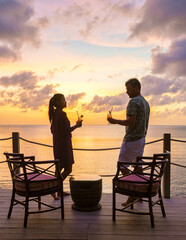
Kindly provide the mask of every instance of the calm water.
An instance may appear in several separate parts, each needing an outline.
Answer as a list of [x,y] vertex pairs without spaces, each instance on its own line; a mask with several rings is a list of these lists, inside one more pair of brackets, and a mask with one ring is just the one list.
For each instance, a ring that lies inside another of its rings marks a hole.
[[[90,149],[101,148],[120,147],[124,134],[124,127],[113,125],[107,125],[105,126],[84,126],[81,128],[74,131],[72,140],[74,148],[83,148]],[[75,163],[73,167],[73,174],[86,173],[91,173],[101,175],[115,175],[117,158],[118,158],[119,150],[105,151],[101,151],[97,152],[93,151],[78,151],[74,151]],[[21,137],[36,142],[52,145],[52,138],[49,126],[30,125],[26,126],[21,125],[19,126],[0,126],[0,139],[4,138],[11,137],[12,132],[19,132]],[[163,138],[163,133],[171,133],[172,139],[186,140],[186,126],[150,126],[149,129],[146,141],[147,142]],[[171,197],[186,197],[186,169],[171,165]],[[31,144],[20,140],[21,151],[26,155],[35,155],[37,160],[48,160],[53,159],[53,155],[52,148]],[[186,143],[171,142],[171,161],[179,164],[186,165]],[[0,186],[3,187],[5,186],[9,188],[11,187],[10,175],[6,163],[0,165]],[[155,153],[162,152],[162,142],[158,142],[150,145],[146,145],[144,154],[149,156]],[[12,143],[10,139],[6,141],[0,141],[0,161],[4,160],[3,152],[6,151],[12,152]],[[103,177],[103,192],[111,192],[112,177]],[[68,178],[65,182],[65,188],[69,190]]]

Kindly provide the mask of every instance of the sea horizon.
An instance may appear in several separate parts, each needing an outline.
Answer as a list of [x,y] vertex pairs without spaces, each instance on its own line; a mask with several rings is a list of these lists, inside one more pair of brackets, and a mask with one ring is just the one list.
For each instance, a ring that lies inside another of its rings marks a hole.
[[[49,124],[0,124],[0,126],[47,126],[51,124]],[[186,126],[186,123],[185,125],[181,124],[149,124],[149,126]],[[109,124],[107,124],[83,124],[83,126],[105,126]]]

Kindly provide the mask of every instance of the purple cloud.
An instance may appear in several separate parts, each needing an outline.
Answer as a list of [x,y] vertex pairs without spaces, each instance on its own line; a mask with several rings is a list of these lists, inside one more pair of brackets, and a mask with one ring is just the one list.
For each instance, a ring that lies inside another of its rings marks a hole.
[[[64,1],[63,5],[59,6],[58,10],[55,13],[55,18],[57,22],[60,22],[62,29],[68,38],[63,40],[70,40],[74,39],[87,40],[92,43],[101,44],[105,43],[105,38],[107,43],[111,44],[120,42],[120,35],[125,34],[128,29],[128,23],[130,18],[131,21],[131,16],[134,16],[136,12],[138,3],[134,1],[125,1],[101,0],[97,0],[91,1],[87,0],[85,1]],[[123,28],[118,28],[118,26],[124,24]],[[116,39],[112,37],[115,35]],[[112,38],[110,41],[110,37]]]
[[35,23],[32,22],[32,19],[35,13],[30,1],[12,0],[1,0],[0,3],[0,43],[1,41],[0,48],[0,59],[1,61],[5,60],[14,61],[18,59],[20,55],[20,50],[23,44],[27,43],[31,44],[35,47],[38,47],[40,43],[39,36],[40,29],[46,26],[48,22],[48,18],[42,18],[35,20]]
[[92,111],[95,112],[101,112],[108,111],[112,108],[110,107],[114,107],[114,111],[120,111],[124,109],[124,105],[128,100],[128,98],[126,94],[124,93],[119,94],[114,96],[109,96],[101,97],[97,95],[95,95],[93,99],[90,103],[86,104],[83,104],[82,107],[86,110]]
[[147,0],[143,6],[140,10],[139,21],[131,27],[131,34],[129,38],[133,38],[135,37],[139,38],[143,40],[147,40],[153,37],[167,39],[172,38],[174,39],[183,35],[186,31],[186,13],[185,15],[186,9],[186,0],[180,0],[176,1],[174,0]]
[[186,50],[185,52],[186,46],[186,39],[181,39],[183,40],[178,40],[174,41],[166,52],[164,52],[161,48],[157,47],[157,48],[152,50],[152,73],[154,74],[158,74],[167,73],[167,75],[177,76],[186,76]]
[[148,75],[146,76],[141,78],[142,92],[143,95],[145,96],[156,95],[160,95],[164,93],[171,92],[171,88],[173,83],[172,80],[166,78],[162,78],[150,75]]
[[16,61],[19,57],[18,53],[14,53],[16,52],[10,48],[9,47],[4,45],[5,46],[0,46],[0,62],[7,61]]
[[[51,97],[56,92],[55,88],[59,85],[47,84],[44,86],[39,83],[46,79],[44,77],[35,75],[35,73],[28,71],[29,72],[24,71],[26,72],[22,72],[16,73],[11,76],[4,76],[0,78],[0,87],[1,85],[4,89],[0,92],[0,99],[1,97],[0,105],[3,105],[10,104],[13,106],[17,106],[23,109],[27,109],[29,108],[35,110],[39,109],[42,106],[47,106],[48,102]],[[83,92],[82,93],[72,94],[68,95],[66,98],[68,102],[68,107],[71,108],[75,107],[78,103],[78,101],[86,95],[86,94],[87,93]]]
[[1,85],[6,87],[11,86],[17,86],[22,88],[25,89],[35,88],[37,85],[38,80],[38,76],[36,76],[33,72],[27,71],[29,72],[24,71],[22,72],[16,73],[11,76],[5,76],[0,78],[0,83]]
[[21,72],[19,73],[14,74],[11,76],[5,76],[0,78],[0,85],[2,89],[0,93],[0,105],[4,105],[9,104],[26,110],[29,108],[35,110],[39,109],[42,106],[47,106],[50,98],[52,94],[54,94],[56,85],[50,84],[46,84],[44,87],[39,84],[42,78],[43,81],[43,77],[36,76],[33,72]]
[[67,96],[66,98],[67,102],[67,106],[70,108],[71,108],[75,107],[78,103],[79,99],[83,98],[86,94],[85,92],[81,92],[83,93],[72,94]]
[[167,77],[162,78],[150,75],[141,78],[142,90],[142,95],[150,97],[149,102],[151,106],[157,106],[169,104],[175,103],[173,104],[178,104],[181,102],[185,102],[186,100],[186,94],[185,96],[186,88],[186,80],[183,78],[172,78],[170,79]]

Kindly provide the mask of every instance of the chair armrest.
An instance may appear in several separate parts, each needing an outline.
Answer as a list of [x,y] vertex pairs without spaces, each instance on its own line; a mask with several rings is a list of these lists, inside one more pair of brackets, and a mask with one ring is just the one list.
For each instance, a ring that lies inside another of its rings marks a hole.
[[[58,160],[49,160],[45,161],[33,161],[35,162],[29,161],[28,161],[23,162],[27,165],[30,164],[28,165],[42,164],[53,163],[57,163],[60,161]],[[20,164],[21,163],[20,160],[6,160],[11,163],[15,163]],[[17,159],[19,158],[15,158],[13,159]]]
[[35,160],[35,156],[24,156],[24,159],[29,159],[34,161]]
[[57,159],[55,160],[51,160],[37,161],[32,162],[28,161],[25,161],[26,164],[32,164],[30,165],[39,164],[43,164],[52,163],[56,163],[60,161]]
[[146,156],[137,156],[136,159],[138,161],[143,159],[147,159],[152,160],[153,158],[154,157]]
[[118,162],[118,167],[121,165],[132,165],[136,166],[141,165],[150,165],[153,163],[151,162]]

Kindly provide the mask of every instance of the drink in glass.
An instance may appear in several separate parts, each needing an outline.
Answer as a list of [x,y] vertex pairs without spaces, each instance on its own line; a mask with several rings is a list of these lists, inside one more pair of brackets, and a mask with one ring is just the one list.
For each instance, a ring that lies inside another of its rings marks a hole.
[[113,106],[109,112],[108,112],[107,116],[107,120],[110,118],[112,118],[112,112]]
[[77,123],[78,122],[82,122],[83,115],[79,115],[78,111],[76,112],[78,117]]

